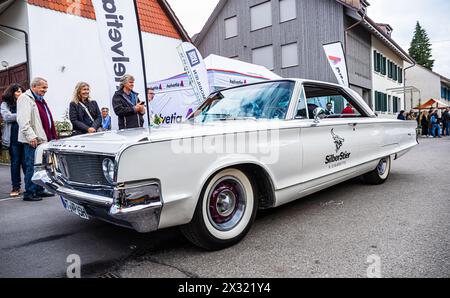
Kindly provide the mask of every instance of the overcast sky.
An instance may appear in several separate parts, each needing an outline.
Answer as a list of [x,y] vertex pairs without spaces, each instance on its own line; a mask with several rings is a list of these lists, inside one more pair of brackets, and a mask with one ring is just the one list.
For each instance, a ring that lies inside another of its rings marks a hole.
[[[416,22],[418,20],[428,33],[433,46],[433,58],[436,60],[434,70],[443,75],[450,78],[450,0],[369,0],[370,6],[368,12],[369,17],[380,23],[388,23],[394,28],[393,37],[407,52],[413,35]],[[167,0],[170,4],[186,29],[191,36],[200,31],[217,4],[219,0]]]

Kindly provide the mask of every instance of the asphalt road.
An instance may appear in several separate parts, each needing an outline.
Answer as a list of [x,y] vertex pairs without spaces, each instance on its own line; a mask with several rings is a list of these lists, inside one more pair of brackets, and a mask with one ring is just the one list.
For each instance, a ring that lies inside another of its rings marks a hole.
[[[261,212],[248,236],[239,244],[231,248],[217,252],[205,252],[188,243],[176,228],[144,235],[125,229],[112,226],[96,220],[86,221],[66,212],[57,198],[52,198],[36,203],[26,203],[19,199],[11,200],[0,200],[0,277],[65,277],[68,264],[66,260],[70,254],[80,255],[82,266],[81,273],[83,277],[96,277],[108,273],[124,277],[367,277],[367,270],[374,258],[380,261],[381,277],[450,277],[450,170],[448,161],[450,157],[450,138],[439,140],[425,139],[410,153],[394,163],[392,173],[388,182],[381,186],[369,186],[361,184],[357,179],[339,185],[277,209]],[[0,170],[1,188],[10,187],[4,166]]]

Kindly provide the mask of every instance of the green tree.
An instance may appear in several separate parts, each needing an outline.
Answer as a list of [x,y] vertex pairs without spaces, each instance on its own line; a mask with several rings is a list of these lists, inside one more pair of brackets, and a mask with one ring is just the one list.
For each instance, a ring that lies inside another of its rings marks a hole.
[[419,22],[417,22],[414,34],[409,51],[410,56],[419,64],[426,68],[432,70],[434,65],[435,60],[432,57],[432,52],[430,40],[426,31],[421,26]]

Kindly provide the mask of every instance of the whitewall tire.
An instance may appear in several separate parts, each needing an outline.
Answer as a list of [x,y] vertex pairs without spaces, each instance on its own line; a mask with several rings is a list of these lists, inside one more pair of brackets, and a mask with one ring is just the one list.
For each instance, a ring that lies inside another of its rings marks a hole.
[[192,242],[196,245],[209,250],[213,250],[222,249],[233,245],[241,240],[248,232],[255,218],[258,206],[257,191],[250,177],[240,170],[235,168],[230,168],[221,171],[214,175],[206,184],[203,189],[198,202],[194,217],[191,223],[182,227],[183,234]]
[[377,166],[377,168],[370,172],[362,176],[363,179],[365,183],[373,185],[379,185],[385,183],[389,177],[391,170],[392,161],[390,156],[389,156],[380,160]]

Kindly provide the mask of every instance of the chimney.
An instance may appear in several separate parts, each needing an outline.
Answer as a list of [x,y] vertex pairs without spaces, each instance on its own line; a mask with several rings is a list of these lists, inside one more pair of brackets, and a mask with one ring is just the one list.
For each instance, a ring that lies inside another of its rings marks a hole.
[[390,37],[391,37],[393,30],[393,29],[389,24],[385,24],[379,23],[377,25],[379,29],[383,31],[384,33]]

